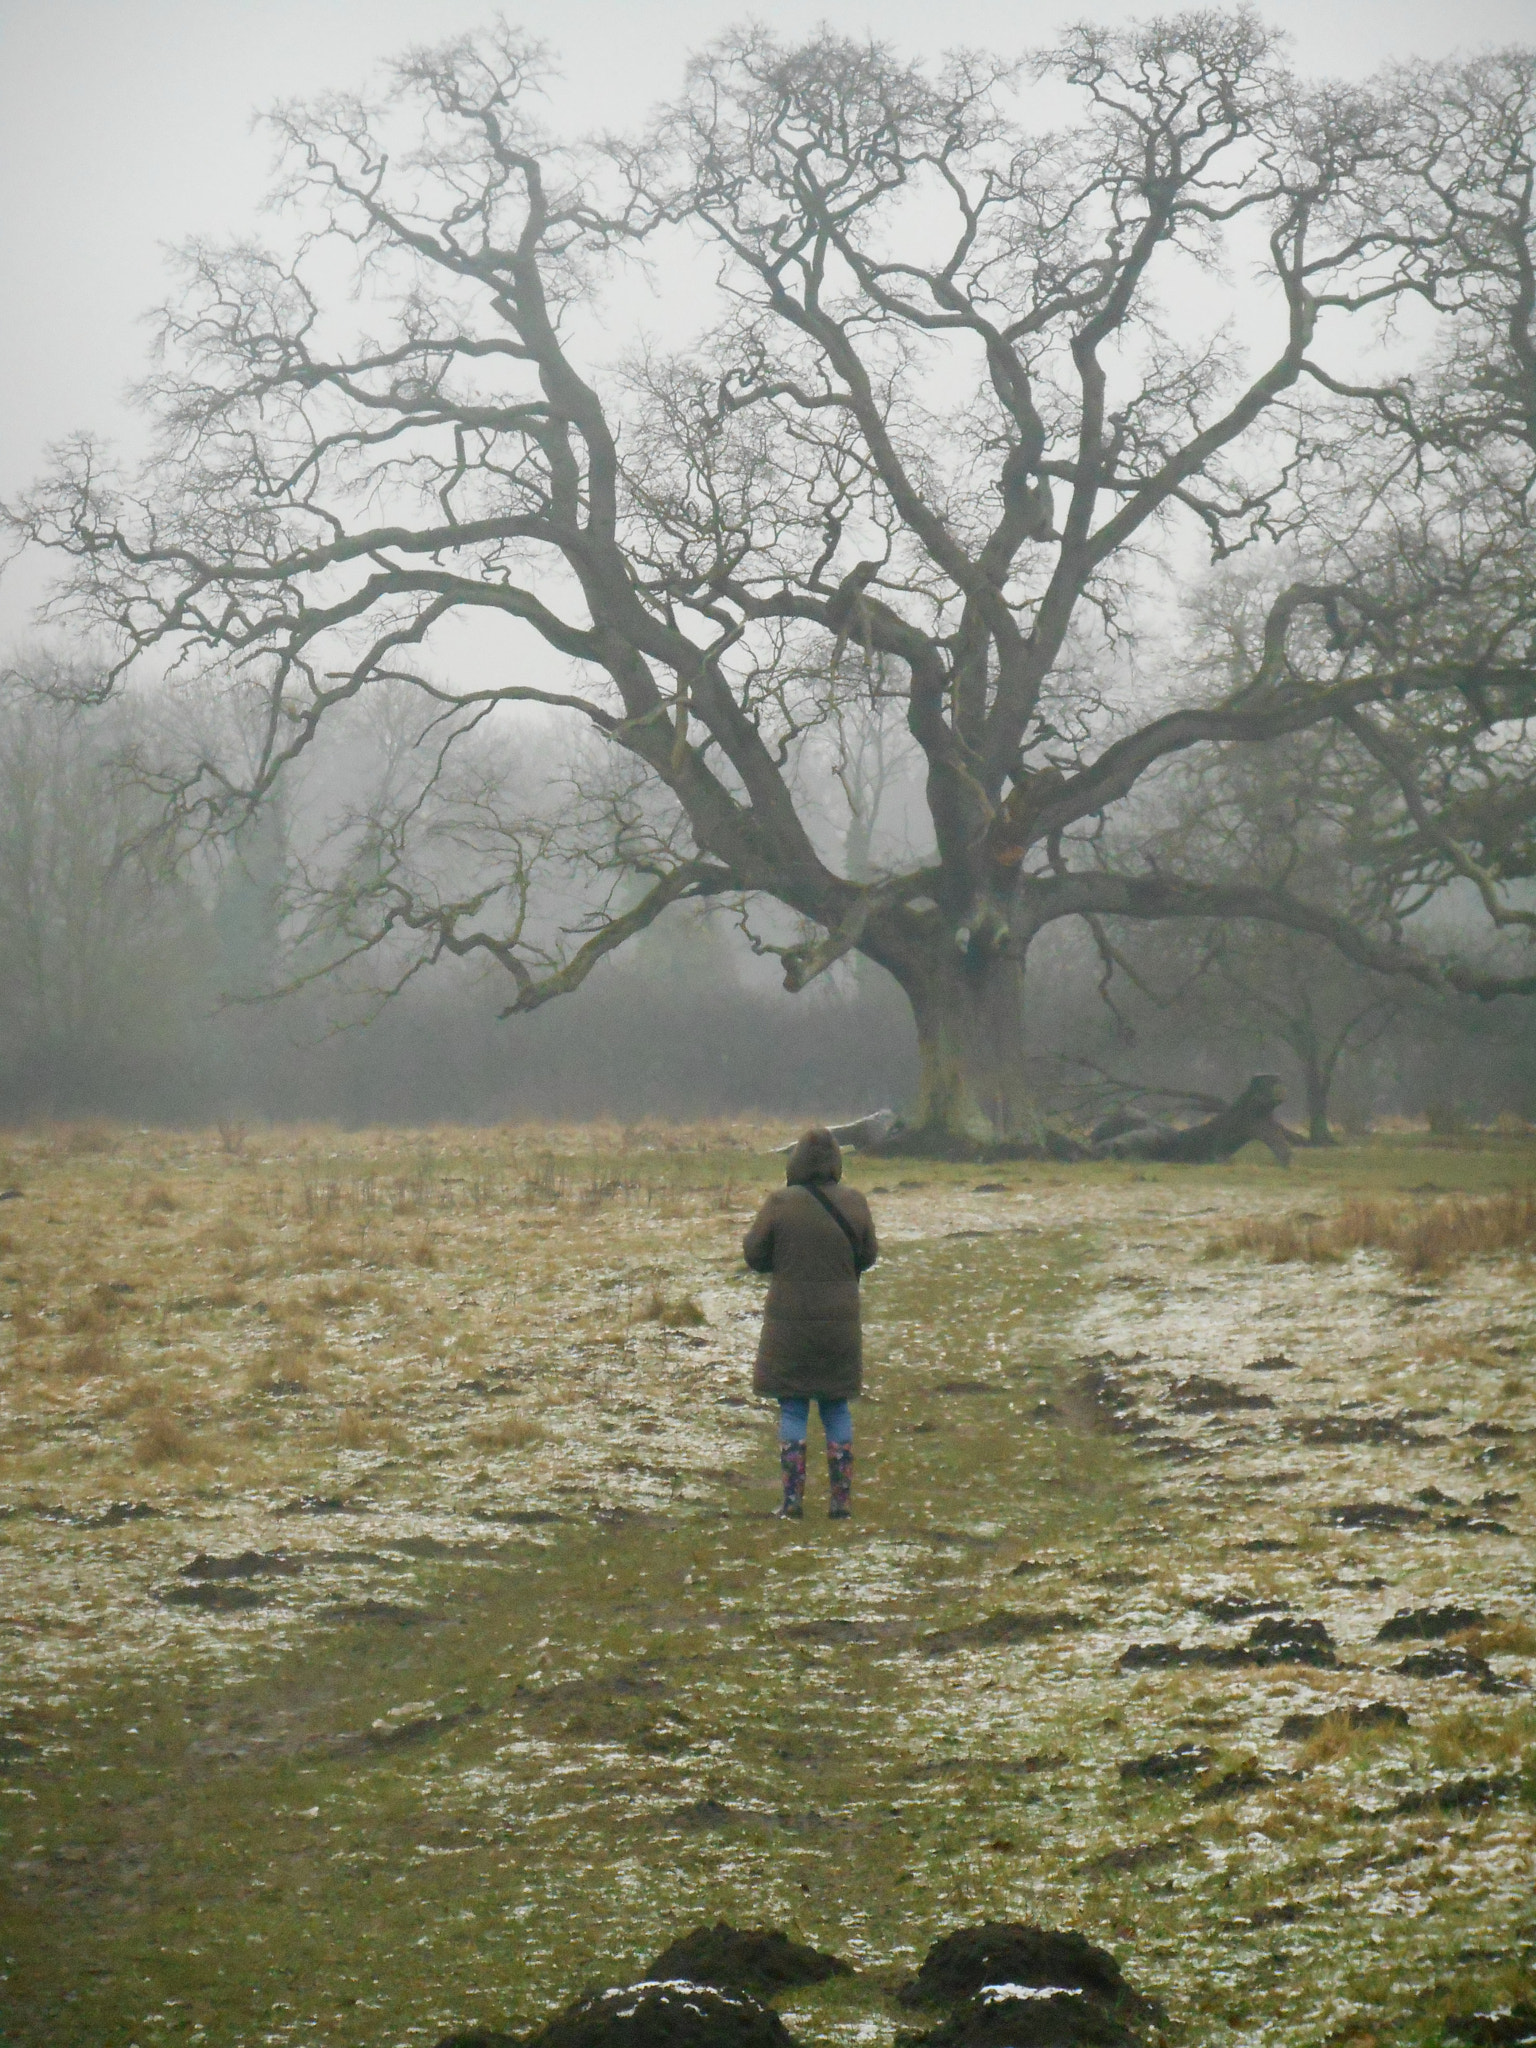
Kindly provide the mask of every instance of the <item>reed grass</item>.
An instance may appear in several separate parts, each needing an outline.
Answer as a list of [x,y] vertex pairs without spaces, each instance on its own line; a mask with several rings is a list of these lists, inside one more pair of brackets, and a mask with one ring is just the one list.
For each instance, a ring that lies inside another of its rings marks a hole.
[[1452,1196],[1429,1201],[1350,1198],[1333,1216],[1294,1215],[1244,1218],[1210,1245],[1212,1256],[1253,1253],[1272,1263],[1334,1264],[1361,1250],[1382,1250],[1394,1257],[1409,1276],[1442,1273],[1475,1258],[1530,1257],[1536,1253],[1536,1189],[1509,1188],[1486,1196]]

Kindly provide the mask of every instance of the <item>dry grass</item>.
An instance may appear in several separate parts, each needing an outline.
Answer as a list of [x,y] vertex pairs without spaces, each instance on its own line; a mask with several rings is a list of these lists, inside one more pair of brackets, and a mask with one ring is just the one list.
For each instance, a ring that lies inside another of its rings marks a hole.
[[1439,1719],[1429,1730],[1429,1752],[1432,1761],[1445,1770],[1474,1763],[1510,1760],[1524,1753],[1536,1735],[1536,1712],[1522,1707],[1501,1721],[1488,1721],[1473,1709],[1465,1708]]
[[11,1312],[12,1330],[17,1341],[41,1335],[45,1332],[46,1326],[37,1313],[35,1304],[23,1299],[14,1303]]
[[72,1378],[93,1378],[115,1371],[120,1361],[119,1345],[110,1333],[98,1331],[84,1337],[67,1351],[60,1362],[62,1370]]
[[79,1335],[99,1332],[107,1327],[106,1316],[101,1305],[95,1300],[88,1298],[83,1301],[70,1304],[63,1313],[60,1320],[60,1327],[67,1335]]
[[139,1199],[138,1206],[140,1213],[146,1217],[176,1213],[181,1205],[176,1195],[162,1183],[154,1183],[144,1190]]
[[124,1387],[105,1404],[102,1411],[108,1418],[119,1419],[142,1410],[159,1408],[165,1400],[165,1389],[163,1383],[142,1376]]
[[439,1249],[436,1241],[429,1233],[422,1231],[413,1236],[406,1247],[406,1256],[410,1264],[418,1269],[435,1270],[439,1264]]
[[700,1304],[693,1296],[670,1297],[657,1288],[637,1310],[636,1320],[640,1322],[654,1322],[668,1329],[691,1329],[707,1325],[708,1317]]
[[310,1392],[313,1383],[310,1364],[296,1345],[287,1345],[271,1349],[247,1368],[244,1384],[252,1394],[281,1395]]
[[87,1120],[64,1127],[60,1139],[60,1148],[67,1156],[88,1156],[109,1153],[116,1149],[115,1133],[109,1124],[100,1120]]
[[252,1234],[243,1224],[233,1217],[224,1217],[209,1232],[209,1242],[226,1251],[236,1252],[250,1249],[256,1241]]
[[311,1306],[319,1313],[358,1308],[373,1300],[376,1290],[366,1282],[356,1280],[333,1286],[322,1284],[314,1289],[310,1296]]
[[289,1256],[292,1269],[311,1271],[333,1269],[346,1263],[351,1256],[333,1236],[323,1232],[312,1233],[301,1245],[293,1247]]
[[353,1406],[343,1410],[333,1429],[332,1436],[335,1444],[339,1449],[359,1451],[387,1448],[398,1452],[409,1448],[410,1436],[399,1424],[388,1419],[371,1415]]
[[1248,1217],[1210,1246],[1213,1257],[1245,1252],[1257,1254],[1271,1263],[1334,1263],[1361,1249],[1381,1249],[1393,1254],[1408,1275],[1444,1272],[1475,1257],[1536,1256],[1536,1190],[1510,1189],[1485,1197],[1454,1196],[1430,1202],[1353,1199],[1330,1218],[1299,1213],[1279,1219]]
[[1369,1754],[1388,1742],[1400,1739],[1403,1731],[1391,1725],[1352,1725],[1347,1708],[1326,1716],[1298,1754],[1298,1763],[1307,1768],[1337,1760],[1343,1757]]
[[543,1440],[545,1436],[544,1426],[534,1418],[518,1415],[511,1415],[500,1419],[495,1423],[471,1431],[470,1440],[477,1449],[487,1452],[495,1452],[524,1448]]
[[380,1428],[375,1421],[356,1409],[348,1408],[343,1411],[335,1426],[333,1439],[340,1448],[359,1450],[372,1448],[380,1441]]
[[1464,1647],[1483,1657],[1494,1655],[1536,1656],[1536,1625],[1519,1621],[1509,1621],[1470,1629],[1459,1633],[1449,1640],[1456,1646]]
[[199,1447],[195,1439],[171,1413],[161,1407],[150,1410],[145,1416],[134,1446],[135,1461],[142,1466],[150,1467],[168,1463],[192,1463],[199,1455]]

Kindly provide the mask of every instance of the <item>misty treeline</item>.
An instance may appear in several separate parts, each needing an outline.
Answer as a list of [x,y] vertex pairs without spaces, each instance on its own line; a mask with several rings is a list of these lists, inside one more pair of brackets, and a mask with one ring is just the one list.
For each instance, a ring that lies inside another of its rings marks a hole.
[[1150,1089],[1194,1108],[1263,1063],[1288,1075],[1294,1120],[1325,1137],[1330,1112],[1533,1110],[1530,997],[1536,996],[1536,555],[1536,54],[1519,48],[1344,84],[1296,77],[1256,15],[1241,9],[1072,31],[1021,65],[968,52],[925,67],[825,31],[799,46],[744,29],[691,62],[679,98],[633,137],[573,143],[542,131],[541,49],[507,28],[403,57],[378,92],[279,111],[276,238],[188,248],[144,398],[153,446],[136,470],[80,437],[6,517],[15,542],[58,559],[56,589],[7,690],[5,1026],[16,1099],[113,1082],[121,1100],[366,1116],[909,1106],[913,1149],[1033,1142],[1045,1116]]
[[[56,692],[58,672],[41,658],[0,684],[0,1121],[105,1115],[157,1121],[339,1120],[346,1123],[773,1113],[838,1117],[909,1099],[919,1079],[915,1035],[901,992],[877,969],[844,966],[790,997],[717,907],[685,907],[648,930],[560,1006],[508,1021],[501,978],[475,966],[440,969],[381,1004],[375,983],[319,972],[328,950],[305,957],[296,938],[308,859],[345,807],[325,767],[217,842],[171,835],[149,769],[164,748],[165,701],[154,694],[97,708]],[[1133,1102],[1161,1114],[1197,1114],[1261,1067],[1283,1071],[1291,1118],[1320,1139],[1388,1115],[1429,1116],[1437,1126],[1536,1114],[1536,1015],[1519,999],[1493,1009],[1356,969],[1325,942],[1258,923],[1205,923],[1118,958],[1104,934],[1062,925],[1040,943],[1029,1034],[1032,1077],[1044,1108],[1082,1124],[1112,1104]],[[828,830],[842,826],[844,858],[856,869],[901,837],[918,804],[867,730],[827,763]],[[346,769],[368,787],[400,745],[396,732],[348,734]],[[550,781],[562,774],[554,740],[533,757]],[[855,799],[840,818],[830,795],[851,783]]]

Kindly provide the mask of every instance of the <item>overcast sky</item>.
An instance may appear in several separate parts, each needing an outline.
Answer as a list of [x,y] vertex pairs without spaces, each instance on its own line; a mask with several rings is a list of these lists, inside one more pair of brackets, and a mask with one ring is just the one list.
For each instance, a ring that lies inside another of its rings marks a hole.
[[[490,18],[487,0],[0,0],[0,495],[34,475],[49,443],[77,428],[122,434],[124,389],[144,370],[144,315],[164,290],[163,248],[191,234],[249,231],[269,171],[269,142],[251,129],[251,114],[281,98],[362,82],[374,60],[414,42],[439,40]],[[912,55],[966,42],[1010,53],[1047,41],[1066,20],[1123,20],[1157,11],[1148,0],[1048,0],[1032,8],[1015,0],[780,0],[753,8],[722,0],[537,0],[503,10],[557,49],[565,72],[559,111],[573,129],[627,127],[676,86],[686,52],[753,14],[792,34],[825,21],[847,32],[876,33]],[[1387,59],[1536,38],[1536,0],[1272,0],[1260,13],[1290,33],[1297,62],[1308,72],[1366,73]],[[15,634],[37,585],[29,575],[0,590],[0,637]]]

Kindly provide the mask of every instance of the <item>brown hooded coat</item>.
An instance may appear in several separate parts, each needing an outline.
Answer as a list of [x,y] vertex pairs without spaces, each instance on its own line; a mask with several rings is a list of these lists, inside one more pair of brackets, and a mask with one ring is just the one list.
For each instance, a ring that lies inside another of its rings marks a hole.
[[[839,1185],[842,1156],[829,1131],[815,1128],[802,1137],[789,1160],[785,1188],[768,1196],[744,1239],[745,1262],[756,1272],[772,1274],[754,1373],[755,1391],[778,1398],[821,1396],[842,1400],[859,1394],[863,1381],[858,1275],[874,1264],[879,1250],[868,1204],[861,1192]],[[813,1183],[852,1225],[858,1249],[810,1191]]]

